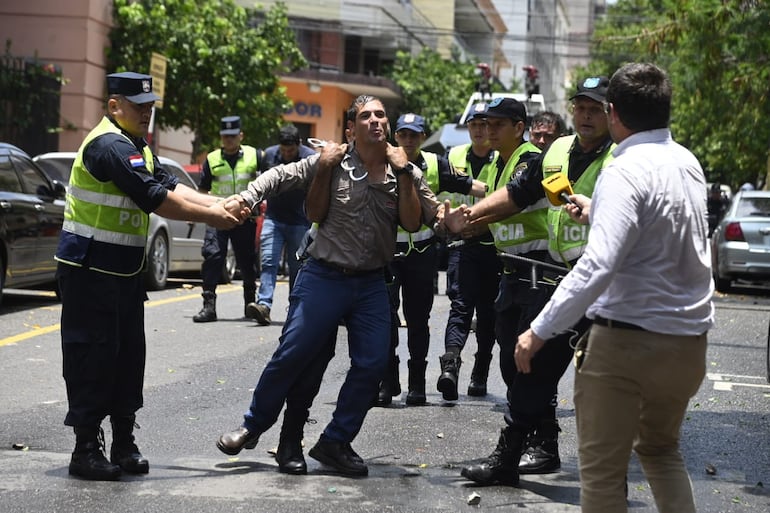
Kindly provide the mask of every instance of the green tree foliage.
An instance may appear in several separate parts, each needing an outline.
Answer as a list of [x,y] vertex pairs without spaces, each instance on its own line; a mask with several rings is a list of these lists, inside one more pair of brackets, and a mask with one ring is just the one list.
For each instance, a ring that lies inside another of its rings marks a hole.
[[403,97],[402,111],[418,113],[426,118],[430,132],[437,130],[445,124],[453,122],[456,116],[461,113],[471,94],[475,91],[478,78],[475,73],[476,62],[461,61],[456,55],[449,59],[443,59],[439,53],[429,48],[423,48],[421,52],[415,56],[401,50],[397,54],[390,77],[401,89]]
[[736,186],[744,182],[754,182],[765,176],[770,138],[770,65],[770,7],[768,0],[620,0],[608,8],[606,18],[598,23],[593,37],[591,65],[577,73],[601,73],[609,75],[622,64],[631,61],[652,61],[669,71],[674,87],[674,101],[671,127],[676,139],[692,150],[701,161],[710,180],[718,180]]
[[163,107],[155,112],[158,126],[174,128],[190,127],[195,134],[192,155],[219,145],[220,118],[227,115],[241,115],[244,135],[250,144],[261,146],[280,127],[282,115],[292,105],[279,84],[279,75],[306,66],[306,62],[297,45],[294,33],[289,29],[286,6],[280,2],[267,11],[243,8],[230,0],[114,0],[115,27],[111,33],[110,69],[116,71],[128,70],[148,73],[152,51],[168,58]]

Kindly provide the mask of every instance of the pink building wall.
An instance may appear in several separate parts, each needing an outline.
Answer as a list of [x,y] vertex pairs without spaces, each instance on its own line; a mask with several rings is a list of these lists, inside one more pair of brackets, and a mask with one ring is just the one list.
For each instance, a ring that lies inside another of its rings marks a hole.
[[[104,114],[105,95],[106,51],[109,45],[109,33],[112,21],[113,0],[0,0],[0,45],[11,39],[11,53],[15,56],[32,57],[36,55],[40,60],[54,63],[61,67],[65,83],[62,87],[60,110],[62,131],[59,135],[59,151],[76,151],[85,136],[99,121]],[[309,78],[299,80],[284,79],[282,83],[295,104],[295,108],[285,116],[286,121],[307,124],[311,135],[319,138],[340,140],[342,136],[345,110],[356,93],[325,81],[318,91],[310,91]],[[190,164],[193,136],[188,129],[161,132],[154,135],[158,154],[174,159],[183,164]],[[325,64],[342,68],[344,56],[340,50],[341,40],[339,33],[320,33],[322,52],[315,57]],[[314,81],[325,78],[321,74]]]
[[76,150],[87,133],[98,121],[104,113],[106,48],[109,44],[108,37],[112,13],[112,0],[3,0],[0,4],[0,31],[3,47],[7,40],[11,40],[11,53],[16,56],[37,56],[40,60],[53,62],[61,67],[63,76],[66,82],[62,87],[60,111],[62,131],[59,137],[59,150]]

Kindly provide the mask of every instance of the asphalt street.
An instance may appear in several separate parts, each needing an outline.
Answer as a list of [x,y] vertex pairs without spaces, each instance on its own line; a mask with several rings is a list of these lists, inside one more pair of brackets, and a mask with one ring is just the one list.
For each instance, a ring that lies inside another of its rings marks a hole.
[[[472,398],[465,395],[475,348],[473,335],[464,351],[459,401],[445,403],[435,388],[449,303],[445,294],[436,295],[431,320],[431,349],[427,376],[428,406],[407,408],[403,403],[407,381],[406,329],[400,329],[401,382],[404,394],[388,408],[373,408],[353,446],[369,465],[370,476],[362,479],[341,478],[308,457],[308,476],[280,475],[269,451],[276,447],[280,423],[263,435],[256,449],[228,458],[213,445],[220,434],[239,426],[260,372],[278,342],[287,303],[287,282],[278,282],[271,326],[261,327],[244,318],[239,283],[220,287],[218,301],[219,323],[195,324],[190,320],[200,307],[200,280],[175,280],[168,289],[151,293],[145,309],[148,346],[144,407],[138,414],[137,442],[152,466],[149,475],[128,477],[119,482],[90,482],[68,477],[67,468],[75,437],[63,423],[67,400],[62,379],[59,328],[60,305],[50,293],[5,293],[0,321],[0,513],[50,511],[65,513],[104,512],[376,512],[440,512],[489,511],[576,512],[580,511],[571,368],[561,380],[557,413],[563,431],[560,440],[562,472],[547,475],[523,477],[521,487],[476,487],[461,477],[459,468],[489,454],[495,446],[506,405],[495,354],[487,397]],[[691,403],[682,434],[682,450],[691,475],[700,512],[770,512],[770,390],[765,374],[770,297],[765,291],[740,291],[736,294],[717,296],[717,327],[709,334],[708,376]],[[348,365],[346,331],[341,327],[336,350],[305,430],[306,450],[313,445],[330,417]],[[631,512],[656,512],[653,498],[638,461],[632,457],[629,467],[629,504]],[[467,504],[472,493],[481,496],[477,505]]]

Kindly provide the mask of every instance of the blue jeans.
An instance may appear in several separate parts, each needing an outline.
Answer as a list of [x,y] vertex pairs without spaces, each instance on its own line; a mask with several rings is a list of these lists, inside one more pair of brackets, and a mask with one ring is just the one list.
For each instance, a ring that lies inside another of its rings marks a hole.
[[293,286],[299,269],[299,263],[296,257],[297,249],[310,225],[297,225],[282,223],[265,216],[260,237],[260,253],[261,271],[257,302],[272,309],[273,296],[282,253],[285,245],[286,249],[286,257],[289,269],[290,290]]
[[325,365],[328,361],[328,338],[337,328],[340,320],[344,318],[348,334],[348,347],[351,366],[340,390],[332,420],[326,427],[322,436],[326,439],[342,442],[351,442],[358,433],[378,391],[380,379],[384,372],[388,357],[390,323],[388,298],[382,270],[358,275],[346,275],[311,258],[304,264],[290,293],[288,312],[278,347],[264,369],[254,390],[249,410],[245,413],[243,425],[251,432],[263,433],[275,423],[286,400],[301,383],[315,373],[309,371],[313,365]]

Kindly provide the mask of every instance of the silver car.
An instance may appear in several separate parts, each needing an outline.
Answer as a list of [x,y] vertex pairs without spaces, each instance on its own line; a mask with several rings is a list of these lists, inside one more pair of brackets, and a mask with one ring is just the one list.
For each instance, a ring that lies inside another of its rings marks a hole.
[[[203,260],[201,253],[206,227],[205,223],[197,223],[167,219],[151,213],[148,235],[146,267],[145,272],[146,283],[149,290],[159,290],[165,287],[170,273],[195,272],[200,271]],[[54,152],[38,155],[33,159],[50,177],[64,183],[68,183],[72,165],[76,156],[76,152]],[[176,176],[181,184],[197,190],[197,185],[178,162],[165,157],[158,157],[161,165]],[[220,282],[229,283],[233,278],[236,268],[234,253],[230,246]]]
[[770,191],[739,191],[733,198],[730,206],[711,237],[712,262],[712,270],[717,290],[724,292],[729,291],[734,280],[741,280],[747,282],[763,282],[770,281]]

